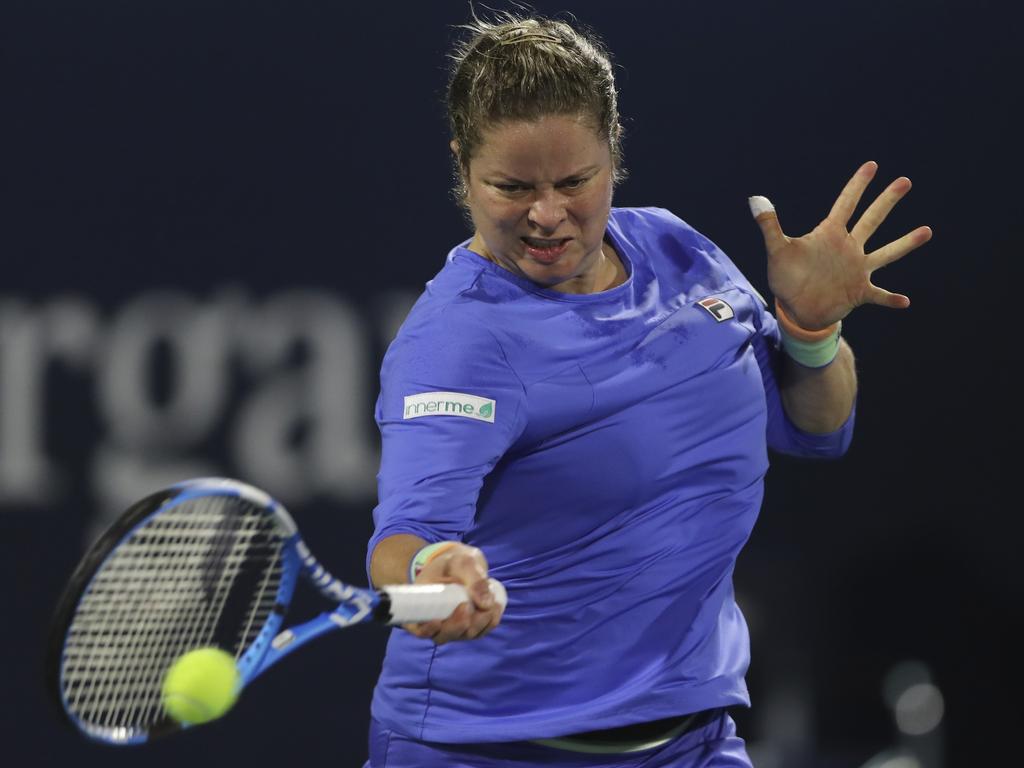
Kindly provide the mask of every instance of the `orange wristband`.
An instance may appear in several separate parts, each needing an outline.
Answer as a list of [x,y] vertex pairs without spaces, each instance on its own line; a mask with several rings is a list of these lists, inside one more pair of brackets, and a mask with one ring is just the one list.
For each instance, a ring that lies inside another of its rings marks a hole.
[[800,365],[810,368],[823,368],[833,361],[838,353],[842,323],[838,322],[827,328],[816,331],[809,331],[799,326],[788,316],[776,300],[775,304],[782,348],[788,357]]
[[836,332],[840,325],[838,322],[824,329],[812,331],[803,328],[796,324],[785,312],[777,300],[775,300],[776,318],[783,331],[791,337],[799,341],[808,342],[817,342],[826,340]]

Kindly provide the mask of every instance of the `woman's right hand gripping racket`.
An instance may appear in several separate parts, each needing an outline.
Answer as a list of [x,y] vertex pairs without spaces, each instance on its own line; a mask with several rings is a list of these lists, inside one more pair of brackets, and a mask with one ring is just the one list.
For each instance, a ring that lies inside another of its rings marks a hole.
[[[328,631],[372,620],[392,625],[443,619],[469,598],[463,586],[454,584],[386,586],[376,591],[343,584],[324,569],[310,553],[287,510],[261,490],[237,481],[221,478],[204,478],[183,482],[142,499],[126,511],[82,558],[57,606],[47,662],[50,685],[72,723],[88,737],[112,744],[138,744],[186,727],[168,715],[161,695],[165,676],[174,662],[192,650],[216,646],[235,657],[239,690],[287,654]],[[281,626],[300,574],[335,606],[314,619],[283,630]],[[492,593],[502,606],[507,598],[501,583],[491,579]]]

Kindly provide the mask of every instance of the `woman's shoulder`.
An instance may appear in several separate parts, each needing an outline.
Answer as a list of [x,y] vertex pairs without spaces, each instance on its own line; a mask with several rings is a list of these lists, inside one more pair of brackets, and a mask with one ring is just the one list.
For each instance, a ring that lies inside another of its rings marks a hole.
[[751,290],[760,298],[760,296],[729,256],[710,238],[668,209],[659,207],[614,208],[612,219],[625,237],[629,240],[654,263],[670,264],[688,280],[714,285],[729,283]]
[[691,225],[667,208],[654,206],[642,206],[640,207],[618,207],[612,208],[610,219],[613,224],[619,227],[626,233],[637,232],[645,234],[654,234],[695,235],[699,234]]
[[633,207],[629,208],[613,208],[609,224],[622,239],[633,244],[639,251],[655,258],[660,255],[675,260],[682,258],[689,265],[694,259],[717,262],[723,254],[710,239],[670,210],[662,207]]
[[650,206],[646,207],[613,208],[609,221],[609,227],[621,240],[634,244],[638,251],[654,258],[658,254],[675,259],[683,257],[687,262],[696,257],[713,259],[719,250],[711,240],[686,221],[667,208]]
[[423,292],[414,304],[389,346],[385,356],[385,364],[420,365],[441,371],[447,366],[461,366],[473,360],[500,359],[502,354],[495,326],[496,319],[473,295],[479,292],[478,286],[481,271],[467,264],[449,260],[437,276],[427,283]]

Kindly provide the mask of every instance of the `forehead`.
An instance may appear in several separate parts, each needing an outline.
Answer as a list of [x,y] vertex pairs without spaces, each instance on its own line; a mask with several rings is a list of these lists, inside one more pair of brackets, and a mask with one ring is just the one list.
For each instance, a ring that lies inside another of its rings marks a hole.
[[611,161],[609,144],[599,136],[592,125],[578,117],[563,115],[549,115],[536,120],[504,122],[494,125],[483,132],[481,143],[474,154],[472,162],[482,172],[500,172],[521,178],[550,175],[560,177],[587,166],[602,165]]

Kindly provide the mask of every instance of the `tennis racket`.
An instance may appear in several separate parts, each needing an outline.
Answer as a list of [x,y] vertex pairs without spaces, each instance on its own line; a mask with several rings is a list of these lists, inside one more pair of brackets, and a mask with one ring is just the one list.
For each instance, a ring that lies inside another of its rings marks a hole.
[[[470,599],[461,584],[399,585],[370,590],[348,585],[334,578],[313,556],[285,508],[260,489],[227,478],[200,478],[183,482],[153,494],[132,505],[87,552],[72,575],[56,609],[47,661],[49,681],[70,721],[89,738],[116,745],[138,744],[185,728],[165,712],[160,689],[166,671],[180,655],[200,647],[217,646],[235,656],[242,689],[286,655],[326,632],[373,620],[392,625],[447,618],[458,605]],[[281,629],[300,574],[335,606],[305,623]],[[503,605],[507,599],[501,583],[491,579],[492,594]]]

